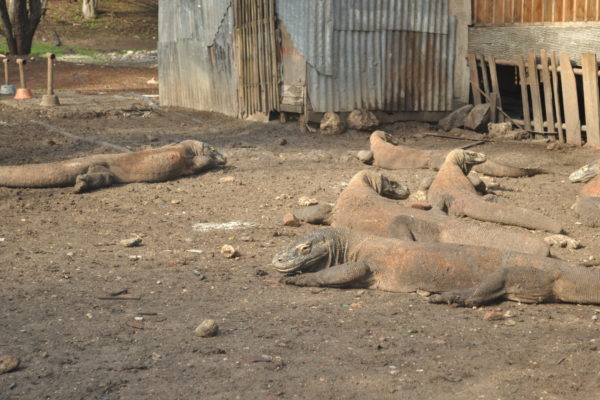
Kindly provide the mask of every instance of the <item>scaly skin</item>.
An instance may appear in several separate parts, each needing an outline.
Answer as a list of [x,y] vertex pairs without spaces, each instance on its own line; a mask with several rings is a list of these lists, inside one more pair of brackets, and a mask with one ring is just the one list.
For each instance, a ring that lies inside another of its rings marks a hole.
[[409,192],[399,189],[398,183],[394,186],[389,179],[377,172],[366,170],[358,173],[352,178],[337,200],[332,212],[331,225],[340,228],[350,228],[360,230],[370,234],[407,240],[477,245],[505,250],[509,250],[545,256],[549,254],[549,247],[544,241],[533,236],[499,227],[478,225],[460,220],[435,211],[425,211],[406,207],[392,198],[405,197]]
[[545,257],[481,247],[440,243],[413,242],[372,236],[356,231],[330,228],[310,232],[291,243],[286,249],[274,256],[273,265],[278,271],[288,275],[282,279],[283,283],[301,286],[318,286],[348,288],[364,288],[405,293],[420,290],[436,294],[429,299],[437,303],[454,303],[467,306],[479,305],[500,299],[505,299],[529,303],[558,302],[600,304],[600,270],[583,267],[559,260]]
[[[402,146],[397,143],[392,136],[382,131],[374,131],[370,138],[371,150],[374,158],[373,165],[381,168],[388,169],[428,168],[436,170],[440,168],[449,152],[448,151],[428,150],[420,150],[406,146]],[[515,167],[502,164],[491,160],[488,160],[478,165],[474,166],[474,171],[490,176],[499,177],[523,177],[535,175],[542,172],[537,169],[528,169]]]
[[467,177],[469,171],[472,166],[484,162],[486,157],[482,154],[461,150],[454,150],[449,153],[429,189],[427,196],[432,206],[445,211],[450,215],[459,216],[466,216],[479,220],[524,227],[525,228],[542,230],[554,233],[562,233],[562,228],[560,223],[538,213],[518,207],[486,201],[480,197]]
[[58,162],[15,166],[0,166],[0,186],[17,187],[33,187],[37,188],[74,186],[75,193],[82,192],[108,186],[114,183],[149,182],[158,182],[196,174],[200,172],[226,163],[226,159],[211,146],[200,141],[186,140],[177,144],[173,144],[154,149],[131,153],[109,154],[100,154]]

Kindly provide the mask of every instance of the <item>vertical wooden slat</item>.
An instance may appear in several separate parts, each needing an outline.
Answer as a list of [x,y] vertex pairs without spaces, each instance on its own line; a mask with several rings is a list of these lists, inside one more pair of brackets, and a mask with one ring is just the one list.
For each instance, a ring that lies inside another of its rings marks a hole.
[[558,66],[555,52],[554,49],[551,53],[551,60],[552,80],[554,100],[556,118],[558,135],[560,142],[565,142],[564,132],[562,126],[562,120],[561,103],[559,94],[558,75],[557,66]]
[[556,132],[555,125],[555,121],[553,109],[552,92],[552,84],[550,76],[549,65],[548,58],[546,50],[541,50],[541,55],[540,53],[542,67],[541,74],[544,91],[544,97],[546,116],[546,120],[548,123],[548,132],[554,133]]
[[[503,111],[497,73],[497,69],[495,59],[493,56],[487,56],[486,58],[489,68],[490,74],[491,88],[492,92],[496,94],[496,104],[499,109]],[[504,115],[500,112],[498,120],[502,123],[504,120]]]
[[482,80],[485,94],[489,96],[491,92],[490,87],[488,74],[484,57],[480,55],[481,56],[477,56],[477,58],[481,66]]
[[540,89],[539,84],[537,66],[535,52],[533,51],[529,51],[528,56],[528,82],[530,86],[530,91],[531,95],[533,116],[534,128],[536,132],[544,132],[543,123],[543,117],[542,113]]
[[473,99],[475,105],[481,104],[481,98],[478,73],[476,56],[473,54],[468,54],[467,58],[470,72],[470,78],[471,88]]
[[579,116],[579,106],[578,102],[576,82],[569,55],[565,53],[560,53],[559,57],[560,61],[560,68],[564,110],[566,126],[566,142],[570,144],[581,145],[581,124]]
[[523,117],[526,130],[531,131],[531,120],[528,94],[527,85],[527,80],[525,67],[525,63],[523,57],[519,57],[517,61],[518,65],[520,86],[521,88],[522,103],[523,111]]
[[585,111],[585,124],[586,128],[587,144],[594,146],[600,146],[600,105],[598,83],[598,70],[596,54],[583,53],[581,57],[583,80]]

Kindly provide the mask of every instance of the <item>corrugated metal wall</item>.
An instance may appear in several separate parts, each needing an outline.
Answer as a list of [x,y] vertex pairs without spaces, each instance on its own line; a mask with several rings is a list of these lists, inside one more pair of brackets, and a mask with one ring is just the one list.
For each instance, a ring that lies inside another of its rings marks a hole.
[[296,46],[306,58],[308,65],[308,94],[314,111],[350,111],[357,108],[392,111],[446,111],[452,108],[456,20],[448,16],[448,0],[278,0],[278,15],[290,32]]
[[[448,16],[448,0],[276,0],[277,15],[287,28],[296,47],[307,61],[308,96],[314,111],[350,111],[357,108],[392,111],[446,111],[451,109],[453,93],[453,73],[455,53],[455,19]],[[238,115],[238,75],[233,47],[233,14],[230,0],[160,0],[159,5],[159,65],[161,104],[169,106],[177,106],[216,111],[231,115]]]
[[233,17],[229,0],[160,0],[159,5],[159,87],[162,106],[176,106],[211,111],[216,111],[231,115],[238,115],[237,88],[237,75],[233,50]]

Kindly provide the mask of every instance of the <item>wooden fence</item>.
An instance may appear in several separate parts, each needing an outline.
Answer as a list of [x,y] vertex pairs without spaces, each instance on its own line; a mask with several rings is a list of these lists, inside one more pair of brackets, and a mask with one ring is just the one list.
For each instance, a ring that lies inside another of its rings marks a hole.
[[[595,54],[581,54],[581,68],[573,67],[568,54],[562,52],[557,56],[554,51],[549,54],[544,50],[540,50],[539,58],[534,51],[530,51],[526,57],[520,57],[516,60],[502,60],[489,56],[485,57],[469,54],[467,58],[470,71],[471,91],[474,104],[489,102],[494,111],[499,110],[498,120],[502,121],[506,118],[526,130],[542,134],[555,135],[562,142],[577,145],[585,143],[594,146],[600,146],[600,107],[597,58]],[[521,93],[523,116],[522,120],[509,117],[502,108],[502,96],[498,79],[497,69],[498,65],[515,67],[518,71],[519,82]],[[576,76],[581,76],[581,84],[578,85]],[[579,98],[583,98],[583,107],[580,107]],[[578,93],[578,87],[583,87],[583,93]]]
[[475,25],[502,25],[523,24],[546,25],[570,23],[583,23],[600,21],[600,1],[596,0],[472,0],[472,20]]

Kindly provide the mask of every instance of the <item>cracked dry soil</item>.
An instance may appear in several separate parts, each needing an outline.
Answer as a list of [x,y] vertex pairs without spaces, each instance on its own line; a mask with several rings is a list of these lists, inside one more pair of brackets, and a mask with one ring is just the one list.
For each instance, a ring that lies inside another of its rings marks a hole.
[[[528,305],[506,302],[476,309],[432,305],[418,295],[356,290],[316,289],[281,286],[269,263],[274,253],[312,226],[282,227],[282,215],[296,208],[300,195],[332,203],[351,176],[365,166],[347,154],[368,147],[368,133],[350,132],[335,138],[300,132],[296,123],[250,123],[214,114],[178,110],[133,114],[109,114],[92,117],[83,110],[62,118],[43,117],[47,123],[82,136],[136,149],[190,139],[208,141],[227,155],[230,164],[224,169],[164,183],[116,186],[79,196],[67,189],[0,189],[0,355],[11,354],[21,359],[20,369],[0,376],[0,399],[294,399],[593,399],[600,395],[598,366],[600,337],[599,307],[562,304]],[[563,221],[569,233],[585,245],[581,250],[553,249],[554,255],[574,262],[600,256],[597,230],[581,226],[570,207],[580,186],[568,183],[568,174],[598,155],[586,149],[546,150],[544,144],[521,143],[485,144],[474,149],[517,165],[545,168],[549,173],[525,179],[498,179],[500,196]],[[0,105],[0,159],[2,165],[59,160],[111,150],[103,147],[66,138],[30,122],[32,113]],[[468,143],[423,136],[430,129],[425,124],[399,123],[383,127],[407,144],[423,148],[449,148]],[[415,191],[421,179],[434,173],[426,169],[388,172]],[[221,330],[215,338],[200,338],[193,331],[204,319],[215,319]],[[195,230],[198,223],[225,223],[234,221],[252,224],[233,230]],[[221,258],[220,249],[225,243],[237,248],[239,258]],[[103,300],[99,298],[125,290],[137,300]],[[484,321],[484,313],[495,310],[512,315],[502,320]],[[138,235],[143,239],[140,247],[124,247],[118,242]]]

